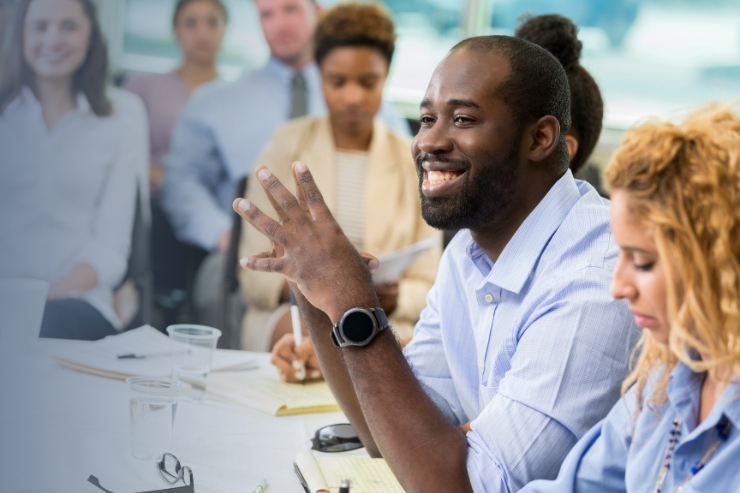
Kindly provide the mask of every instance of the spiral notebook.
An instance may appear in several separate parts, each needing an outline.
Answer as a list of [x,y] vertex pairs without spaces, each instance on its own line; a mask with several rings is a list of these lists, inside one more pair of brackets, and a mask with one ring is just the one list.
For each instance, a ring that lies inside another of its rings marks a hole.
[[350,492],[355,493],[404,493],[403,489],[395,477],[384,459],[359,458],[355,457],[322,456],[317,457],[309,451],[298,455],[294,463],[294,469],[306,493],[338,493],[340,481],[344,478],[350,480]]

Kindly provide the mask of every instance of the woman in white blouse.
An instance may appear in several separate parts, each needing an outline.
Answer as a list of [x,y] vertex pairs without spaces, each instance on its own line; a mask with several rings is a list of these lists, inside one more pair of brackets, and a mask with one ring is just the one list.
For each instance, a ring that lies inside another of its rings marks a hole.
[[134,95],[106,88],[107,53],[91,0],[23,0],[17,7],[12,36],[2,68],[0,86],[0,147],[3,151],[0,168],[0,277],[29,277],[49,281],[50,288],[40,336],[95,340],[116,332],[121,323],[113,304],[113,291],[126,274],[136,197],[137,177],[147,164],[148,152],[146,117],[143,106]]

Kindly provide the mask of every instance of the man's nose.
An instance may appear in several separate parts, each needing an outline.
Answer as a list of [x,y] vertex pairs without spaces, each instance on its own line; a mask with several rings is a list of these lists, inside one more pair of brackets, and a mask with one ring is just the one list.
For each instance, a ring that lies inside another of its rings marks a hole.
[[439,154],[451,152],[454,146],[452,140],[443,125],[436,121],[429,129],[422,128],[417,135],[414,145],[422,152],[428,154]]

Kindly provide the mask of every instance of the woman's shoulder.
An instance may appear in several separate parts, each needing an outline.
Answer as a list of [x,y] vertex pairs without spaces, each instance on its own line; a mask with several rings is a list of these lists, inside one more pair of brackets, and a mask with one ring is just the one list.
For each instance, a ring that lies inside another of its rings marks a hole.
[[142,99],[136,94],[128,90],[110,86],[107,90],[107,95],[113,108],[113,114],[119,116],[146,120],[146,110]]
[[168,88],[178,82],[177,75],[173,72],[165,73],[137,73],[132,75],[125,79],[123,86],[125,89],[139,94],[140,96],[148,92]]
[[305,135],[311,135],[321,131],[323,127],[329,125],[328,121],[328,117],[306,116],[292,119],[280,126],[274,133],[274,138],[280,138],[301,137]]

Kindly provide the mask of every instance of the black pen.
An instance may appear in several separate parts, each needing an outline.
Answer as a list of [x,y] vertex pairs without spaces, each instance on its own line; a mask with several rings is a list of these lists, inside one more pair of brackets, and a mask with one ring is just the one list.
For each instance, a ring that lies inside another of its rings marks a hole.
[[340,483],[339,493],[350,493],[350,484],[348,480],[343,478]]

